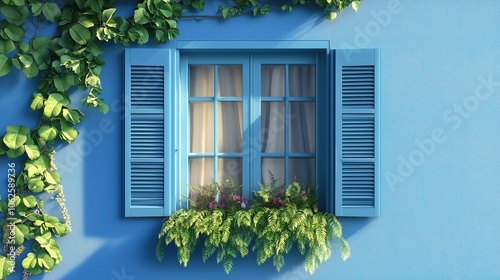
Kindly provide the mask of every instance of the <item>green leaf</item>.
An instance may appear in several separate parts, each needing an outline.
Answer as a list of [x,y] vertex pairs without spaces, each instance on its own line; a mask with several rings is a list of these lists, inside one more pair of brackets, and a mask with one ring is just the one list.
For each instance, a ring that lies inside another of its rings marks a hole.
[[109,23],[112,18],[115,12],[116,12],[116,8],[111,8],[104,10],[102,13],[102,21],[105,23]]
[[78,22],[83,26],[86,28],[90,28],[94,26],[95,25],[91,20],[87,19],[80,19]]
[[61,179],[60,174],[54,171],[44,171],[45,179],[49,184],[55,185],[60,183]]
[[48,37],[44,36],[45,37],[39,37],[32,39],[31,44],[32,48],[35,50],[39,50],[43,48],[49,48],[52,42],[52,39]]
[[359,8],[360,4],[361,6],[361,1],[354,1],[353,0],[352,5],[353,10],[357,12]]
[[139,38],[137,42],[140,45],[147,43],[149,39],[149,35],[147,30],[144,28],[140,28],[142,29],[138,29],[139,34]]
[[36,145],[24,145],[25,151],[28,157],[33,160],[34,159],[38,158],[40,156],[40,152],[38,146]]
[[10,261],[7,257],[3,256],[0,256],[0,279],[6,279],[8,275],[9,275],[14,271],[11,267]]
[[51,238],[48,245],[45,248],[48,253],[49,253],[50,257],[54,259],[55,260],[62,260],[61,254],[60,253],[59,248],[57,244],[54,239]]
[[40,137],[41,138],[45,141],[49,142],[53,141],[56,137],[58,132],[57,129],[52,126],[48,125],[43,125],[38,129],[38,133]]
[[12,63],[11,59],[2,54],[0,54],[0,77],[7,75],[11,71],[12,67]]
[[85,80],[85,84],[90,86],[95,87],[99,85],[100,83],[100,78],[92,73],[89,73],[86,78]]
[[2,155],[6,153],[8,150],[9,152],[9,148],[5,146],[4,142],[2,141],[0,141],[0,155]]
[[35,268],[36,264],[37,264],[36,255],[30,252],[31,253],[28,253],[26,257],[23,259],[22,263],[22,267],[27,270],[29,270]]
[[17,149],[21,147],[25,144],[28,139],[30,131],[28,127],[24,126],[7,126],[6,131],[7,132],[3,139],[3,141],[8,148],[13,149]]
[[11,0],[10,2],[16,6],[21,6],[25,5],[25,0]]
[[52,3],[46,3],[43,5],[42,12],[45,18],[49,21],[53,23],[58,23],[61,17],[61,11],[57,5],[58,4]]
[[0,38],[0,55],[3,54],[7,54],[15,50],[15,45],[13,41],[8,39],[5,40],[5,39]]
[[66,99],[61,95],[57,93],[52,93],[54,94],[50,94],[46,102],[43,114],[45,118],[49,119],[57,116],[61,113],[62,109],[62,107],[70,104],[70,101]]
[[[37,175],[41,174],[50,167],[50,158],[43,154],[40,157],[34,160],[29,160],[25,163],[24,170],[28,172],[28,178],[36,178],[33,176]],[[41,178],[35,177],[39,179]]]
[[107,114],[109,110],[109,106],[108,105],[103,103],[99,103],[97,107],[98,111],[104,114]]
[[17,57],[22,64],[22,68],[26,68],[30,67],[33,62],[33,58],[30,56],[26,54],[18,54]]
[[69,31],[71,38],[77,43],[81,45],[88,43],[91,38],[91,34],[89,30],[79,23],[77,23],[72,26]]
[[166,5],[164,6],[159,10],[163,15],[166,18],[171,18],[173,14],[172,11],[172,9],[170,5]]
[[21,27],[17,25],[13,24],[9,24],[4,30],[5,34],[13,41],[14,41],[18,42],[22,40],[24,36],[25,30]]
[[56,225],[55,226],[53,229],[54,234],[58,237],[60,237],[66,235],[69,231],[69,230],[68,226],[64,223],[60,223]]
[[28,189],[32,191],[33,192],[38,193],[44,190],[45,186],[45,184],[41,181],[41,177],[35,177],[33,178],[28,180]]
[[8,22],[14,24],[19,25],[23,24],[29,15],[29,13],[28,9],[24,6],[19,6],[17,7],[8,5],[4,5],[0,7],[0,11],[5,17]]
[[5,213],[7,213],[8,207],[8,205],[6,201],[0,200],[0,212]]
[[15,225],[14,226],[14,241],[16,246],[22,245],[23,244],[25,240],[25,236],[23,232],[29,232],[29,230],[27,226],[23,224],[17,224]]
[[78,131],[74,129],[72,124],[68,122],[64,121],[61,121],[61,130],[59,136],[61,139],[62,140],[68,143],[71,143],[76,140],[76,139],[78,135]]
[[31,6],[31,10],[34,16],[39,16],[41,14],[43,6],[41,2],[40,4],[39,2],[37,3],[32,3]]
[[139,8],[134,11],[134,21],[139,24],[145,24],[149,23],[149,15],[145,9],[143,8]]
[[22,71],[24,75],[27,79],[30,79],[37,76],[39,72],[39,70],[36,64],[32,63],[30,65],[22,69]]
[[337,13],[335,12],[329,12],[327,15],[327,19],[329,20],[333,20],[337,17]]
[[44,271],[51,271],[55,264],[54,258],[53,260],[50,255],[45,253],[41,253],[38,258],[38,265],[44,269]]
[[11,149],[6,152],[7,156],[10,158],[15,158],[24,154],[25,151],[24,146],[23,146],[16,149]]
[[29,195],[22,198],[22,200],[23,204],[27,207],[32,208],[36,206],[37,204],[37,200],[34,195]]
[[81,118],[79,117],[83,116],[83,114],[80,110],[74,109],[68,109],[64,108],[62,112],[63,113],[63,117],[68,121],[74,124],[77,124],[81,122]]
[[32,103],[31,101],[30,107],[33,111],[38,110],[43,107],[45,99],[44,98],[42,94],[38,92],[35,92],[32,97]]

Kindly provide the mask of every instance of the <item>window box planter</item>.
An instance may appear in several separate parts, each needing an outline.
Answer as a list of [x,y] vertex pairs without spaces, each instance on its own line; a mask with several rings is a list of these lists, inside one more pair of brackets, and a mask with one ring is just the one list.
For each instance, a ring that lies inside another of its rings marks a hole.
[[203,248],[202,257],[204,262],[216,253],[217,263],[222,263],[226,274],[231,271],[233,264],[233,259],[239,256],[244,257],[248,254],[251,243],[257,257],[257,264],[261,264],[272,258],[274,267],[279,271],[285,263],[284,256],[296,245],[300,253],[305,256],[305,270],[312,274],[318,266],[329,258],[331,254],[330,241],[334,239],[338,241],[341,255],[344,261],[350,256],[349,246],[343,237],[341,225],[333,214],[318,211],[313,189],[295,182],[287,187],[277,184],[273,177],[270,185],[261,185],[261,189],[255,192],[252,206],[247,210],[247,201],[238,195],[240,187],[236,187],[233,181],[229,180],[222,184],[215,183],[211,185],[201,186],[191,190],[190,203],[190,209],[179,210],[169,217],[164,219],[156,252],[158,260],[164,259],[163,246],[174,243],[178,251],[178,259],[181,265],[187,266],[191,254],[202,240]]

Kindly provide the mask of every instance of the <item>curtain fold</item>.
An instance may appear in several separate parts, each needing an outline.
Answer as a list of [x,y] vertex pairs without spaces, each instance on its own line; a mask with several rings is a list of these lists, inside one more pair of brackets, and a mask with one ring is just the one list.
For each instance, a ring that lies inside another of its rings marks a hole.
[[[221,158],[217,159],[218,170],[215,170],[215,157],[220,153],[242,153],[242,101],[215,101],[215,66],[190,66],[190,97],[213,97],[211,102],[190,102],[190,153],[201,153],[205,154],[202,158],[196,157],[190,159],[190,185],[201,185],[232,178],[240,185],[242,178],[241,158]],[[217,74],[217,97],[242,97],[242,76],[241,66],[219,66]],[[215,123],[217,123],[217,131],[215,131]],[[217,143],[214,142],[217,135]],[[216,113],[215,106],[218,108]]]

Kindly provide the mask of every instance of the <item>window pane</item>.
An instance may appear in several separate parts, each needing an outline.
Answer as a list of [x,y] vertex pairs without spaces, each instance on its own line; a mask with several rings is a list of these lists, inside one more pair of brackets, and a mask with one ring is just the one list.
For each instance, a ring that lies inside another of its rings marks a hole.
[[289,152],[294,153],[315,153],[315,125],[316,127],[315,118],[315,106],[314,102],[289,102],[290,106],[289,110],[290,116],[289,141]]
[[192,158],[189,160],[190,180],[189,184],[192,186],[197,186],[201,185],[210,184],[214,182],[214,158]]
[[290,96],[295,97],[314,97],[316,88],[315,87],[315,83],[316,79],[315,74],[315,65],[290,65],[289,68],[289,88]]
[[219,172],[218,181],[221,182],[225,182],[226,179],[233,179],[235,182],[236,186],[240,186],[242,183],[242,159],[240,158],[219,158],[218,164]]
[[266,185],[270,184],[271,180],[270,175],[270,172],[277,181],[277,184],[282,184],[284,181],[285,174],[284,169],[284,159],[282,158],[263,158],[261,162],[262,166],[261,167],[261,182]]
[[285,96],[285,67],[282,65],[273,66],[275,65],[263,65],[261,68],[261,96],[266,97],[274,96],[272,97],[281,96],[281,97]]
[[242,102],[219,102],[218,129],[218,152],[242,152]]
[[189,66],[189,96],[196,97],[214,97],[214,66]]
[[209,153],[214,151],[214,104],[211,102],[203,102],[199,103],[190,103],[190,153]]
[[219,92],[219,96],[224,97],[242,97],[242,65],[236,65],[234,66],[218,66]]
[[305,184],[309,184],[314,187],[316,183],[316,173],[315,158],[289,158],[289,168],[288,179],[290,183],[296,181],[300,183],[301,185]]
[[262,144],[261,151],[267,153],[280,152],[284,152],[284,134],[285,128],[284,107],[284,103],[280,102],[262,102],[261,109],[261,140]]

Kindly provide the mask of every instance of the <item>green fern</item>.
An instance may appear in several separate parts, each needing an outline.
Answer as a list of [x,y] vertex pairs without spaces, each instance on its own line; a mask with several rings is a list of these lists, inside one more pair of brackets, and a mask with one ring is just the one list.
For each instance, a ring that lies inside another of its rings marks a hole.
[[[272,176],[270,185],[262,187],[261,192],[255,192],[259,202],[251,206],[249,210],[216,208],[211,210],[205,209],[198,211],[194,209],[176,211],[170,218],[164,219],[162,227],[158,236],[159,240],[156,251],[157,258],[161,261],[164,257],[162,246],[173,242],[177,247],[177,256],[180,264],[186,267],[200,239],[204,239],[201,259],[205,262],[215,254],[217,263],[222,263],[225,272],[229,273],[232,269],[235,260],[238,256],[244,257],[249,253],[249,249],[253,241],[252,250],[256,252],[258,265],[262,264],[272,258],[275,267],[279,272],[285,264],[284,255],[290,252],[295,243],[301,255],[305,255],[305,270],[311,274],[331,256],[330,239],[337,238],[342,259],[346,260],[350,255],[350,247],[342,236],[342,227],[334,215],[317,211],[316,204],[309,204],[315,199],[298,199],[302,196],[308,196],[306,190],[297,183],[293,183],[285,192],[281,191],[276,179]],[[280,206],[267,207],[264,202],[276,194],[281,195],[285,204]]]

